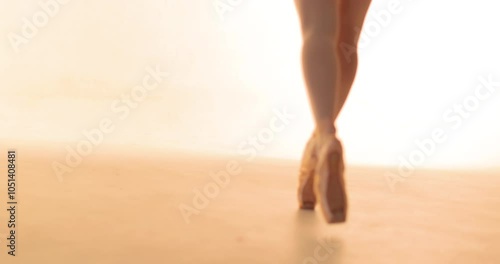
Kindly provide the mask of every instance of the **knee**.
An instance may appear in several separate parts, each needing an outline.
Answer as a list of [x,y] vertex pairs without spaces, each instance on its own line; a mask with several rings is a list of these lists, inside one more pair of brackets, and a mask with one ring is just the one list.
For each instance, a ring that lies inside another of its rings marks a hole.
[[305,32],[304,33],[303,38],[304,46],[307,46],[321,48],[321,47],[334,48],[334,50],[338,50],[338,43],[336,35],[332,32],[327,32],[315,30],[310,30]]

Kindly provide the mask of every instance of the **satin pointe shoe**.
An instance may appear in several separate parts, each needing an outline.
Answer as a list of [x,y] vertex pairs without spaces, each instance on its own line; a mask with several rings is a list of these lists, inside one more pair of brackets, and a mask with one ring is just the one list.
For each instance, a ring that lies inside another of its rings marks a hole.
[[314,133],[307,143],[302,157],[302,160],[299,171],[299,179],[298,196],[299,208],[309,210],[313,210],[316,203],[316,199],[314,191],[314,179],[315,169],[317,164],[316,145],[316,139]]
[[325,218],[328,223],[340,223],[346,221],[347,207],[347,198],[345,189],[344,174],[343,148],[341,143],[334,134],[326,136],[320,143],[317,139],[317,163],[315,168],[314,181],[314,192]]

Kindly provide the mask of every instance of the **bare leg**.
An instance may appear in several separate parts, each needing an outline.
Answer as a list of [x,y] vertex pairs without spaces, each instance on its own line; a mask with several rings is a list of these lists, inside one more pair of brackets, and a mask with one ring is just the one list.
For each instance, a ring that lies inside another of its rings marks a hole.
[[335,108],[333,118],[334,123],[344,105],[355,78],[358,64],[358,55],[357,51],[358,45],[358,40],[360,35],[360,31],[363,25],[371,0],[361,0],[355,1],[345,0],[341,0],[340,5],[340,14],[341,18],[340,27],[340,31],[338,40],[337,51],[339,55],[340,79],[340,83],[338,86],[338,99]]
[[338,0],[295,0],[295,2],[300,19],[303,39],[302,56],[303,73],[316,125],[315,136],[310,139],[304,152],[299,177],[298,199],[300,208],[305,209],[314,209],[317,195],[313,189],[314,185],[315,169],[318,162],[317,156],[318,146],[317,141],[335,134],[334,115],[338,79],[340,73],[337,48],[339,31]]
[[371,0],[360,0],[356,1],[346,0],[295,0],[302,27],[303,41],[302,61],[305,81],[309,92],[309,96],[318,132],[335,132],[335,122],[347,98],[355,78],[358,64],[357,46],[359,37]]
[[[357,27],[361,28],[370,0],[358,0],[355,5],[348,0],[295,0],[301,23],[303,39],[302,60],[304,76],[316,125],[315,136],[311,138],[305,150],[299,175],[299,189],[298,194],[299,204],[302,209],[313,209],[318,200],[326,220],[330,223],[337,223],[346,221],[347,199],[343,177],[344,170],[343,151],[341,142],[336,137],[335,121],[344,104],[354,79],[357,66],[357,42],[358,36]],[[343,53],[343,43],[350,44],[350,54]]]
[[337,95],[338,85],[337,81],[340,75],[338,50],[339,22],[339,0],[295,0],[300,19],[303,38],[302,59],[304,78],[308,91],[311,107],[314,115],[316,126],[316,132],[319,134],[331,134],[335,132],[334,119],[334,114]]

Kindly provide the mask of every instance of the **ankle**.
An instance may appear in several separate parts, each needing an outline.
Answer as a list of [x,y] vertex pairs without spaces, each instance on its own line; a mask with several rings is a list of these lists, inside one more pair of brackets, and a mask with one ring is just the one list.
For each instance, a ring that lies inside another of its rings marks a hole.
[[320,136],[335,135],[336,133],[336,129],[333,123],[334,122],[329,121],[325,121],[317,122],[317,124],[314,133],[316,136]]

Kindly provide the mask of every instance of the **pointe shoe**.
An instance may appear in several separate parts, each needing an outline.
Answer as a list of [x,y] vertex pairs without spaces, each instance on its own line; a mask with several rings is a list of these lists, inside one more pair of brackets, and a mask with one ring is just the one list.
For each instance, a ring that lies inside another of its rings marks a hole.
[[330,135],[320,142],[318,142],[318,158],[317,165],[315,169],[314,180],[314,188],[315,196],[319,203],[325,218],[328,223],[340,223],[346,221],[347,205],[347,198],[345,188],[344,175],[344,169],[343,150],[341,142],[334,135]]
[[314,180],[315,168],[317,164],[316,145],[316,139],[314,135],[309,139],[303,154],[299,172],[299,181],[298,196],[299,206],[301,209],[312,210],[314,209],[316,203],[316,199],[314,191],[314,186],[313,182]]

